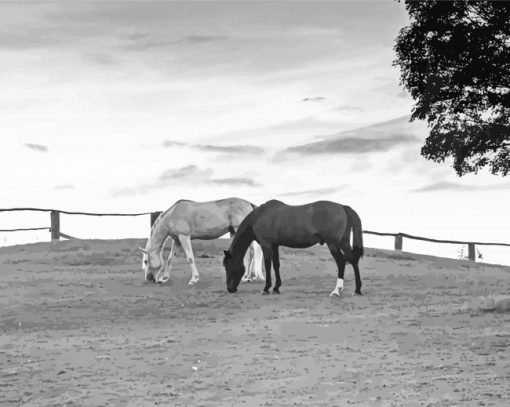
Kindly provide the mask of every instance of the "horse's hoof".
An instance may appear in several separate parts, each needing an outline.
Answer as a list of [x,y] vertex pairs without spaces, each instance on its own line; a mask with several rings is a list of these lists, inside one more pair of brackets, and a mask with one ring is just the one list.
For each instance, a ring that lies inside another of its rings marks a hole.
[[340,296],[342,292],[343,291],[333,290],[330,294],[329,296],[331,297],[334,296]]
[[195,285],[199,280],[192,280],[188,282],[188,285],[191,286]]
[[363,295],[361,291],[356,291],[352,294],[355,296],[361,296]]
[[279,296],[280,292],[279,289],[273,289],[272,292],[274,294],[278,294]]
[[269,291],[264,290],[259,294],[264,295],[270,295]]

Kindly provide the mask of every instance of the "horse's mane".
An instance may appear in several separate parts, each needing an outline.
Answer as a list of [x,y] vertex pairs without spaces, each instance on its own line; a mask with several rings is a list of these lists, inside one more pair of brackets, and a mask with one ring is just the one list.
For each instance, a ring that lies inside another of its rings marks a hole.
[[270,200],[261,205],[261,207],[266,207],[271,206],[276,204],[279,205],[287,205],[283,202],[275,199],[271,199],[273,200]]
[[183,202],[194,202],[194,201],[187,199],[181,199],[177,201],[172,205],[172,207],[171,208],[177,204]]
[[277,202],[281,203],[275,200],[271,200],[259,206],[251,205],[256,207],[244,218],[235,234],[231,243],[231,246],[239,240],[240,236],[245,234],[246,232],[252,234],[253,234],[252,229],[253,224],[255,223],[259,216],[261,216],[272,203]]

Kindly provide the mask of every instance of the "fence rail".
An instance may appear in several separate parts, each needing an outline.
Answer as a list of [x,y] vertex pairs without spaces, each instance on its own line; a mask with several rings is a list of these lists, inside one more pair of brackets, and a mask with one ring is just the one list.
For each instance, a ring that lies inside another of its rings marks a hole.
[[[57,241],[61,238],[72,239],[76,238],[64,233],[60,232],[60,214],[94,216],[126,216],[124,217],[150,215],[150,226],[152,227],[155,221],[162,212],[160,211],[132,213],[100,213],[90,212],[70,211],[50,209],[24,207],[22,208],[14,208],[0,209],[0,212],[31,211],[38,212],[50,212],[51,227],[20,228],[12,229],[0,229],[0,232],[35,231],[38,230],[49,230],[51,234],[51,241]],[[510,243],[478,242],[464,241],[435,239],[426,237],[416,236],[405,233],[398,233],[380,232],[365,230],[362,233],[380,236],[389,236],[395,238],[394,245],[395,250],[402,250],[404,237],[409,239],[436,243],[468,245],[468,256],[469,260],[476,261],[476,246],[499,246],[510,247]]]
[[0,232],[32,231],[33,230],[49,230],[51,234],[51,241],[57,241],[61,238],[72,239],[78,239],[62,232],[60,230],[60,214],[73,215],[98,216],[101,217],[105,216],[124,217],[129,217],[150,215],[150,224],[151,228],[157,218],[161,213],[160,211],[150,212],[128,213],[99,213],[93,212],[71,211],[53,209],[43,208],[22,207],[20,208],[8,208],[0,209],[0,212],[17,212],[21,211],[42,212],[50,212],[50,227],[31,228],[1,229]]
[[471,244],[489,246],[505,246],[510,247],[510,244],[504,243],[482,242],[459,241],[455,240],[448,240],[436,239],[418,236],[411,235],[406,233],[384,233],[364,230],[363,233],[368,234],[383,236],[392,236],[396,237],[400,236],[415,240],[427,241],[429,242],[451,244]]
[[127,213],[99,213],[89,212],[69,211],[53,209],[22,207],[24,208],[14,208],[0,209],[0,212],[28,211],[43,212],[58,212],[63,214],[74,215],[99,216],[139,216],[148,215],[154,213],[154,212]]
[[448,240],[436,239],[418,236],[411,235],[406,233],[385,233],[381,232],[369,231],[365,230],[363,233],[381,236],[393,236],[395,239],[394,248],[401,251],[403,247],[403,239],[404,237],[409,239],[430,242],[436,243],[451,244],[455,244],[468,245],[468,259],[476,262],[476,246],[499,246],[510,247],[510,244],[505,243],[483,242],[460,241],[454,240]]
[[0,229],[0,232],[9,232],[26,231],[30,231],[45,230],[49,230],[52,228],[48,227],[37,227],[33,228],[24,228],[6,229]]

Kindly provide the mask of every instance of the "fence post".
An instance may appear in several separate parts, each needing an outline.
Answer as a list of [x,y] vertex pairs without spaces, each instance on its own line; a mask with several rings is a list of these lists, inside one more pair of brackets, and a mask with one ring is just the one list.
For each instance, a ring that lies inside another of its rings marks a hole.
[[151,229],[156,220],[162,212],[160,211],[156,211],[158,212],[152,212],[150,216],[150,221]]
[[395,236],[395,250],[400,250],[401,252],[403,245],[403,239],[402,235],[398,234],[396,235]]
[[468,259],[472,261],[476,261],[476,257],[475,244],[473,243],[468,243]]
[[51,211],[50,213],[51,227],[51,241],[59,241],[60,237],[60,212],[58,211]]

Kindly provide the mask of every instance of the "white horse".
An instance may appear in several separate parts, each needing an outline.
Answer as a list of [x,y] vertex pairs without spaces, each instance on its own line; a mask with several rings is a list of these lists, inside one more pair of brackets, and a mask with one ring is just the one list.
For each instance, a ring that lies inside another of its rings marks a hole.
[[[220,200],[207,202],[198,202],[187,200],[178,201],[158,217],[152,227],[146,248],[139,247],[143,254],[142,264],[145,274],[145,280],[164,283],[170,279],[171,263],[176,254],[177,250],[180,246],[185,253],[191,268],[191,278],[188,284],[192,285],[199,281],[199,274],[196,267],[191,242],[194,238],[206,240],[219,238],[228,232],[233,236],[242,221],[256,206],[249,202],[238,198],[229,198]],[[249,281],[256,278],[265,280],[262,271],[262,251],[258,243],[254,242],[246,255],[245,262],[248,266],[242,281]],[[168,239],[172,239],[170,252],[164,268],[163,249],[165,243]]]

